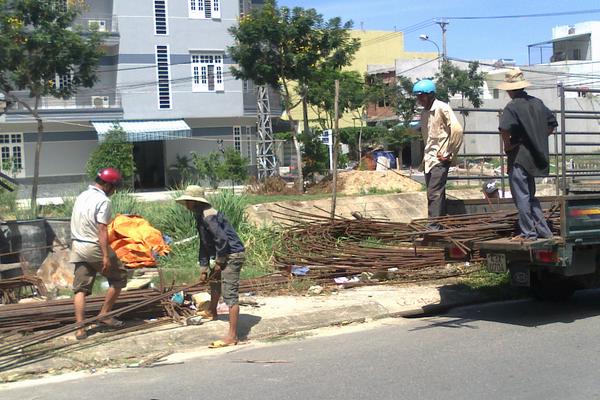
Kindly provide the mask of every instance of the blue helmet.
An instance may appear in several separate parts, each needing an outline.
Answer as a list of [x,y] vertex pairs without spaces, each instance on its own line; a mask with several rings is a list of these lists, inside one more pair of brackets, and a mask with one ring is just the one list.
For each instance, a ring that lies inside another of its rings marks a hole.
[[415,83],[413,87],[412,93],[415,94],[431,93],[435,93],[436,89],[435,83],[432,80],[428,79],[424,79]]

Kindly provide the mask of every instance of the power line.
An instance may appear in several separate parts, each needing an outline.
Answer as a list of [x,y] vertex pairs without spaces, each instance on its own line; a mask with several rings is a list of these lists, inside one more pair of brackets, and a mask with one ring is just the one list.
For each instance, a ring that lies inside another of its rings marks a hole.
[[596,13],[600,13],[600,9],[590,9],[588,10],[569,11],[561,12],[546,13],[526,14],[509,15],[489,16],[466,16],[448,17],[444,17],[445,19],[462,20],[473,20],[496,19],[503,19],[526,18],[530,18],[545,17],[554,16],[575,15]]

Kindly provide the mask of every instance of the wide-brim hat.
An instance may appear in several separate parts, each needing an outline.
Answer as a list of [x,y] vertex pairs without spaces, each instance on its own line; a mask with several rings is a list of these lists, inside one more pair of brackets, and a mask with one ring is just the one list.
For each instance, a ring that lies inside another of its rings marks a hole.
[[188,185],[181,196],[175,199],[176,202],[181,203],[185,201],[193,201],[210,205],[210,202],[204,197],[205,193],[203,187],[196,185]]
[[514,90],[523,89],[527,87],[531,86],[531,83],[525,79],[522,71],[518,68],[514,68],[505,73],[505,81],[497,85],[497,88],[503,90]]

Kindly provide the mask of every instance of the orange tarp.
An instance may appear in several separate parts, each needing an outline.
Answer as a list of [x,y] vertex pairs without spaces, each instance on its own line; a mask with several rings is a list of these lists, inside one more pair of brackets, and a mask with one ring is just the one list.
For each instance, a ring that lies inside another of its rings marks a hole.
[[124,215],[118,214],[108,227],[109,242],[119,259],[129,268],[137,268],[157,265],[154,255],[164,256],[170,251],[170,247],[164,242],[161,232],[150,225],[149,222],[140,216],[134,215]]

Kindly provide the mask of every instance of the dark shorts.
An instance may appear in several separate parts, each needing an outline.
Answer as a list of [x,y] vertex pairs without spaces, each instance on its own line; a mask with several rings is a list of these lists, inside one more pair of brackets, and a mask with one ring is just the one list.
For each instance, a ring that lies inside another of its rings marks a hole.
[[228,256],[226,267],[221,272],[221,280],[213,282],[210,285],[212,290],[220,292],[225,303],[230,307],[239,303],[239,291],[240,273],[245,260],[245,252],[235,253]]
[[92,293],[92,290],[96,276],[99,273],[106,277],[110,286],[117,289],[121,289],[125,287],[127,283],[127,271],[122,263],[112,251],[111,254],[111,262],[112,266],[107,275],[102,274],[102,261],[92,262],[75,262],[73,289],[74,293],[84,292],[87,296]]

